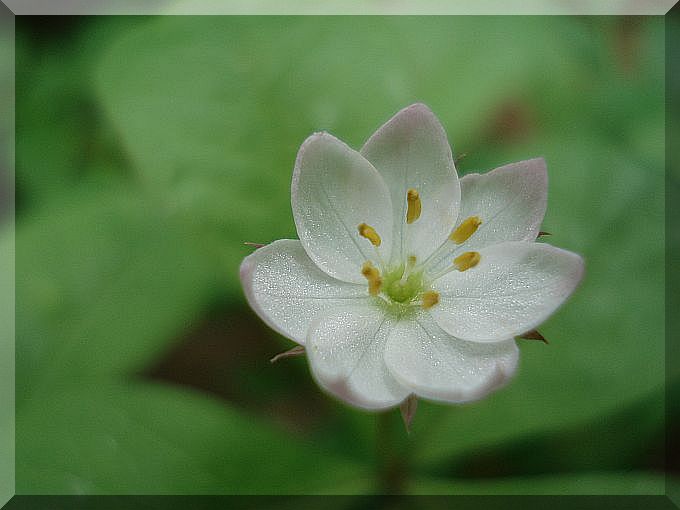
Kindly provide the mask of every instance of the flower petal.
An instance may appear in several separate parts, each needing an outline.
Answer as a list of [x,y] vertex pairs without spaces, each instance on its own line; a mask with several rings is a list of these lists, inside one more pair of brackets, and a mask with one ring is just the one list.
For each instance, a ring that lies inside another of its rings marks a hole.
[[318,268],[308,256],[298,240],[278,240],[257,250],[245,258],[241,265],[240,276],[248,302],[254,311],[272,328],[283,335],[301,344],[305,343],[309,326],[312,321],[318,314],[352,302],[369,302],[366,286],[342,282],[329,276]]
[[385,366],[383,354],[385,343],[393,326],[392,321],[377,307],[351,306],[338,309],[317,318],[310,327],[307,342],[307,352],[312,372],[319,385],[334,395],[352,405],[367,409],[377,410],[397,405],[411,393],[395,380]]
[[442,251],[428,263],[428,273],[435,274],[446,268],[457,252],[468,251],[477,251],[486,246],[508,241],[532,241],[536,239],[547,206],[547,172],[544,158],[536,158],[502,166],[484,174],[469,174],[461,178],[461,206],[457,226],[471,216],[477,216],[482,223],[473,235],[466,241],[459,245],[449,242],[446,249]]
[[382,239],[381,250],[383,260],[388,258],[392,240],[392,209],[388,190],[383,180],[376,170],[365,158],[328,133],[316,133],[308,138],[302,145],[298,153],[292,183],[292,209],[299,237],[310,258],[324,271],[334,277],[348,282],[365,283],[360,268],[367,259],[377,262],[375,248],[368,240],[361,237],[357,229],[363,222],[374,228]]
[[464,341],[449,335],[440,328],[428,313],[421,313],[412,321],[405,321],[398,324],[391,333],[385,349],[385,361],[389,370],[400,383],[419,396],[430,399],[458,403],[479,399],[506,383],[514,373],[517,365],[519,351],[514,340],[488,344]]
[[[407,255],[414,255],[422,261],[443,242],[450,233],[457,217],[460,199],[460,187],[449,144],[444,130],[436,117],[424,104],[414,104],[400,111],[373,134],[360,151],[375,167],[383,177],[390,191],[394,213],[394,243],[392,251],[393,261],[403,261]],[[407,226],[406,222],[407,202],[407,192],[410,187],[418,191],[422,205],[422,212],[419,219]]]
[[506,340],[535,328],[544,321],[560,306],[575,289],[583,274],[583,261],[579,255],[542,243],[524,242],[506,242],[481,249],[479,264],[463,272],[452,271],[433,282],[432,286],[440,295],[440,303],[431,309],[432,315],[443,330],[458,338],[480,342],[491,342]]

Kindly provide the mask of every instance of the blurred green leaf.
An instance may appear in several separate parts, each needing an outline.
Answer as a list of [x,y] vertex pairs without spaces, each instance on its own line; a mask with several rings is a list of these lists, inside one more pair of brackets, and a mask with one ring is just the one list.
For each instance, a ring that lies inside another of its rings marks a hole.
[[16,236],[17,258],[16,268],[17,288],[17,391],[18,405],[27,397],[42,398],[41,391],[51,390],[63,381],[86,381],[140,370],[200,314],[213,291],[215,277],[212,259],[198,238],[192,236],[181,222],[173,221],[168,211],[127,187],[110,186],[106,191],[81,190],[72,192],[68,201],[50,206],[19,223]]
[[369,475],[365,469],[328,454],[314,444],[291,437],[251,416],[243,415],[222,404],[195,393],[164,386],[132,384],[127,385],[101,383],[94,387],[78,387],[52,394],[50,398],[22,408],[18,416],[17,445],[21,452],[17,464],[18,494],[116,494],[264,494],[363,493],[372,488]]
[[450,495],[663,495],[665,491],[665,478],[663,474],[640,472],[583,472],[565,474],[515,478],[476,480],[466,480],[418,479],[414,482],[412,490],[413,494]]
[[[67,26],[68,37],[61,37],[58,44],[29,36],[33,19],[17,17],[16,102],[16,149],[17,183],[20,206],[42,204],[57,195],[70,192],[71,188],[84,180],[100,178],[104,175],[120,176],[125,174],[127,165],[111,127],[103,117],[94,92],[92,70],[98,62],[102,49],[116,36],[143,22],[143,18],[131,16],[105,19],[89,18],[74,18],[63,21]],[[49,50],[40,47],[40,43],[49,45]]]

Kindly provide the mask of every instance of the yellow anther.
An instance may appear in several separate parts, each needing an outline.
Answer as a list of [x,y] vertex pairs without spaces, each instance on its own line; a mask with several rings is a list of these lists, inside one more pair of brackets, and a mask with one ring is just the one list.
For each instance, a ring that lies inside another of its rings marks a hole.
[[369,240],[373,245],[377,247],[381,245],[381,238],[373,227],[370,226],[365,223],[361,223],[358,227],[358,231],[361,236]]
[[450,235],[449,239],[453,241],[457,244],[461,244],[472,236],[477,230],[479,226],[482,222],[478,216],[471,216],[462,222]]
[[462,254],[454,259],[454,264],[458,271],[465,271],[476,266],[479,262],[481,258],[479,252],[470,251]]
[[431,290],[432,291],[427,291],[422,294],[422,306],[424,309],[428,309],[438,304],[439,300],[439,293]]
[[412,267],[415,266],[417,260],[415,255],[409,255],[407,259],[407,265],[408,267]]
[[369,292],[370,296],[377,296],[380,291],[382,283],[382,279],[379,271],[370,261],[366,261],[363,265],[361,271],[362,275],[368,280]]
[[377,269],[372,263],[371,261],[365,261],[363,265],[362,266],[361,271],[362,275],[368,279],[368,278],[373,277],[372,276]]
[[421,214],[421,202],[418,191],[412,188],[407,191],[407,210],[406,221],[408,225],[418,220]]

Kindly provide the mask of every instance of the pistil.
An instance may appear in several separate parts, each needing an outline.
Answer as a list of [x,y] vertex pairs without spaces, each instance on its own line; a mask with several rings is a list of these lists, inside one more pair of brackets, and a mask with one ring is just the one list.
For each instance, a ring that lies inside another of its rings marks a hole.
[[407,280],[416,264],[416,258],[413,254],[407,258],[407,263],[401,278],[400,281],[403,285]]

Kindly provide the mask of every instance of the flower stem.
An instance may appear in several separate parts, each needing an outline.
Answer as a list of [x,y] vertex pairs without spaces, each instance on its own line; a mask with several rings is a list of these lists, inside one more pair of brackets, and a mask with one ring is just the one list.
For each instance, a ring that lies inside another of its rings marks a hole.
[[408,484],[409,470],[409,462],[410,440],[398,412],[387,411],[376,414],[376,466],[377,490],[378,494],[403,494],[406,490]]

